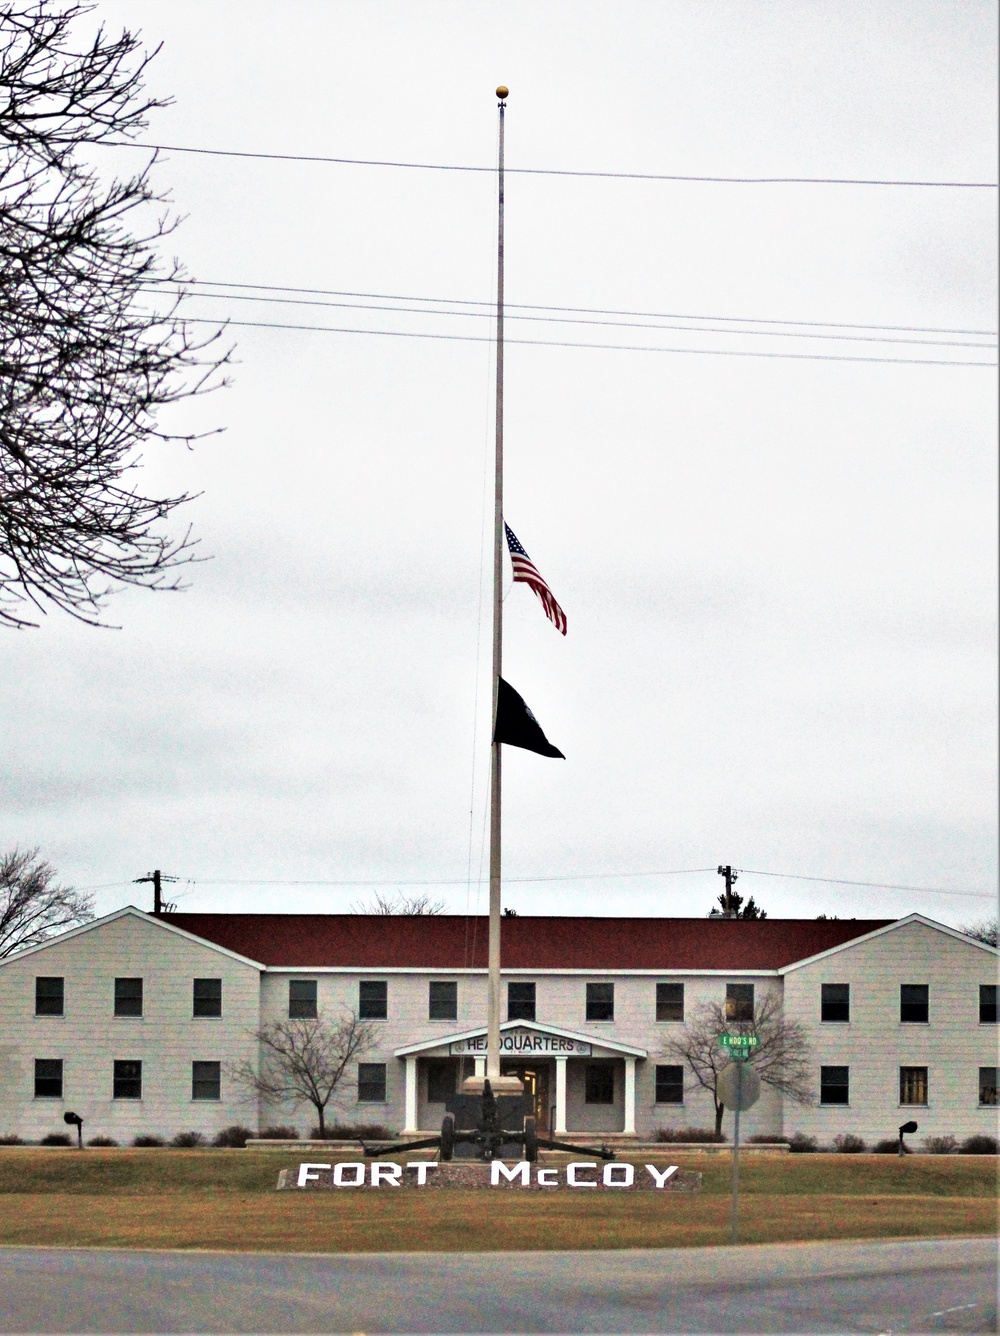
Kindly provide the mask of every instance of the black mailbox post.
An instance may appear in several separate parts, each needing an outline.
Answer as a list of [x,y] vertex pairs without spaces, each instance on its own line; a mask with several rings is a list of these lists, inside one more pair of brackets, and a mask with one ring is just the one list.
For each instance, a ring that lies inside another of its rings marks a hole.
[[64,1114],[64,1122],[69,1125],[73,1125],[77,1128],[78,1144],[78,1148],[83,1148],[82,1133],[83,1119],[73,1111],[69,1111]]
[[915,1133],[918,1129],[918,1125],[916,1121],[909,1121],[899,1127],[899,1134],[898,1155],[902,1156],[908,1153],[904,1144],[904,1135]]

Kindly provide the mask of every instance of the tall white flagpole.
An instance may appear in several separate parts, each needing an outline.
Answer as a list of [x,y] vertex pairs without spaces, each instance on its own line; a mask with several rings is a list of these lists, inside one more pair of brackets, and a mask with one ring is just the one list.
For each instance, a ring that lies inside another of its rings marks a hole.
[[[495,491],[493,565],[493,641],[492,674],[493,721],[495,727],[502,662],[503,428],[503,361],[504,275],[504,140],[506,87],[501,85],[496,91],[499,102],[498,177],[498,259],[497,263]],[[491,744],[490,821],[490,870],[486,1076],[496,1091],[500,1076],[501,935],[502,895],[501,870],[501,744],[494,739]]]

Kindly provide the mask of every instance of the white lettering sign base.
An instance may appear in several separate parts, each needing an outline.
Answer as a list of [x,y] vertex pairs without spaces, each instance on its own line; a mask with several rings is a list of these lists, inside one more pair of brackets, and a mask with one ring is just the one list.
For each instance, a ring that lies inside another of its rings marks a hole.
[[323,1163],[307,1162],[279,1171],[277,1190],[300,1189],[352,1191],[427,1189],[469,1189],[616,1192],[635,1190],[694,1192],[701,1190],[701,1172],[679,1170],[677,1166],[611,1161],[605,1163],[583,1160],[560,1164],[533,1164],[526,1161],[444,1162],[401,1158],[397,1160],[355,1160]]

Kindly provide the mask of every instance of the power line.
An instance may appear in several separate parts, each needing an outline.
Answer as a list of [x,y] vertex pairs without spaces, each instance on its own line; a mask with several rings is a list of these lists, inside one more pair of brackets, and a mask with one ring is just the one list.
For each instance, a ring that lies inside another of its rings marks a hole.
[[[406,879],[284,879],[254,878],[248,879],[178,878],[189,886],[302,886],[359,888],[366,887],[435,887],[464,886],[470,884],[470,877],[458,878]],[[996,898],[992,893],[846,879],[739,868],[740,874],[876,889],[894,890],[917,894],[992,900]],[[504,877],[504,884],[551,884],[555,883],[618,880],[701,874],[715,872],[717,868],[705,867],[638,872],[580,873],[532,877]],[[81,892],[132,886],[133,880],[78,887]],[[176,898],[185,899],[192,892],[182,892]],[[482,876],[471,878],[471,882],[483,882]]]
[[[421,887],[466,886],[470,881],[485,884],[486,880],[482,876],[471,878],[467,875],[459,878],[403,879],[398,878],[382,879],[339,879],[335,880],[313,879],[284,880],[278,879],[216,879],[190,878],[184,880],[193,885],[307,886],[356,887],[399,887],[404,886]],[[533,884],[553,882],[697,874],[715,870],[710,868],[688,868],[652,872],[622,873],[568,874],[538,877],[504,877],[504,884],[523,883]]]
[[[670,312],[657,312],[505,302],[505,311],[521,310],[636,317],[650,319],[678,319],[694,321],[723,321],[736,323],[786,325],[800,327],[953,334],[996,337],[998,331],[986,329],[968,329],[948,327],[924,327],[821,321],[808,321],[723,315],[706,315]],[[407,301],[487,308],[492,315],[494,302],[444,298],[297,287],[284,285],[225,282],[199,279],[163,280],[183,286],[188,285],[279,292],[303,293],[309,295],[364,298],[380,301]]]
[[970,898],[995,898],[990,893],[964,892],[951,889],[920,887],[910,885],[879,883],[822,877],[809,876],[802,874],[791,874],[748,869],[738,869],[744,874],[793,879],[841,885],[898,890],[918,893],[965,897]]
[[[507,174],[598,179],[641,180],[686,183],[779,185],[805,184],[984,189],[997,189],[996,183],[986,182],[847,178],[789,177],[752,177],[640,173],[518,167],[506,167]],[[360,159],[327,156],[214,149],[175,145],[109,141],[100,141],[107,146],[272,161],[286,161],[453,172],[496,174],[496,167],[485,166]]]
[[[738,337],[767,337],[800,338],[936,347],[953,347],[983,349],[993,348],[991,343],[970,343],[966,341],[883,337],[875,335],[842,334],[818,332],[803,333],[797,330],[754,329],[750,330],[731,330],[716,325],[696,329],[683,325],[522,314],[507,313],[506,318],[512,320],[600,327],[654,329],[688,332],[728,334]],[[340,301],[321,301],[310,299],[247,295],[236,293],[209,293],[193,292],[190,296],[211,300],[222,300],[343,309],[398,312],[464,319],[473,318],[493,319],[494,312],[486,310],[457,311],[395,305]],[[156,290],[148,287],[144,291]]]
[[[280,879],[258,878],[244,879],[182,878],[189,886],[307,886],[340,887],[432,887],[463,886],[469,884],[470,877],[409,879],[403,878],[375,879]],[[990,893],[890,883],[882,883],[739,868],[740,875],[756,875],[821,883],[903,891],[911,893],[985,899],[996,898]],[[525,877],[504,877],[504,884],[546,884],[550,883],[632,879],[713,873],[717,871],[715,866],[635,872],[580,873]],[[483,877],[470,879],[482,883]]]
[[[965,367],[993,367],[997,363],[952,359],[896,358],[864,356],[843,356],[831,354],[774,352],[709,348],[688,348],[517,338],[505,338],[505,344],[601,350],[630,351],[788,360],[819,360],[836,362]],[[188,323],[203,323],[218,326],[291,330],[345,334],[424,339],[440,341],[492,342],[492,335],[471,335],[365,328],[316,326],[294,323],[234,320],[220,321],[197,317],[183,317]]]

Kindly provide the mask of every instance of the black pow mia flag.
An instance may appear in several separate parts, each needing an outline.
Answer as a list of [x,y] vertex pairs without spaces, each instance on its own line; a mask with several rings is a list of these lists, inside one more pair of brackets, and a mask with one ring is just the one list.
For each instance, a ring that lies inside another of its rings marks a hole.
[[519,747],[547,757],[565,759],[564,755],[547,740],[537,720],[519,693],[501,678],[499,684],[496,719],[493,741]]

